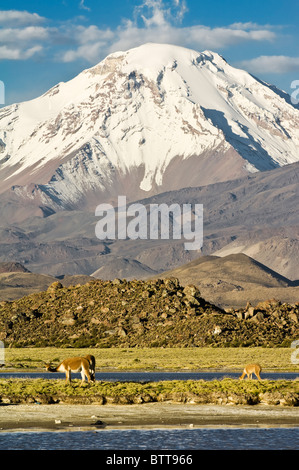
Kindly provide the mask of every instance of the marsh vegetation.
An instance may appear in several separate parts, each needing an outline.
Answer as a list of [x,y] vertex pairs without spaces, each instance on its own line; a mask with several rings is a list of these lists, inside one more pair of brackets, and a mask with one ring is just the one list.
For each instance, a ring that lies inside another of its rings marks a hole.
[[206,404],[210,403],[221,404],[231,404],[254,405],[261,403],[275,405],[299,406],[299,381],[281,380],[272,381],[268,380],[259,381],[253,380],[240,381],[236,379],[224,378],[225,379],[208,381],[200,380],[150,382],[146,383],[130,382],[98,382],[94,384],[82,386],[80,380],[76,380],[67,385],[63,380],[27,379],[0,379],[0,404],[28,403],[47,404],[61,403],[82,404],[139,404],[153,402],[165,402]]
[[299,369],[297,364],[291,363],[291,355],[293,351],[291,348],[264,348],[260,347],[252,348],[217,348],[206,347],[201,348],[80,348],[5,348],[5,359],[6,365],[5,370],[40,370],[44,368],[44,364],[49,362],[56,364],[67,358],[77,356],[85,356],[92,353],[96,359],[96,370],[101,371],[118,370],[116,371],[143,370],[154,371],[161,370],[182,371],[189,370],[193,371],[200,370],[221,370],[242,371],[245,364],[253,362],[259,362],[264,370],[273,371],[284,371],[295,372]]

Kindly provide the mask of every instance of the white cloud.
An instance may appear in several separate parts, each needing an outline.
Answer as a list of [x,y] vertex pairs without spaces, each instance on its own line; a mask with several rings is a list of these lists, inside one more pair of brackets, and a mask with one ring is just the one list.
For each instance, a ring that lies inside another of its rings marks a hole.
[[10,25],[15,26],[29,24],[38,24],[46,20],[36,13],[30,13],[26,11],[10,10],[0,10],[0,25],[4,24],[6,26]]
[[6,46],[0,46],[0,59],[6,59],[15,60],[19,60],[20,58],[20,49],[14,48],[10,48]]
[[80,8],[88,11],[91,11],[91,9],[84,4],[84,0],[81,0],[79,6]]
[[[142,4],[134,9],[134,19],[126,19],[113,31],[104,31],[93,25],[88,27],[80,26],[80,34],[76,34],[77,40],[77,47],[69,51],[64,51],[60,56],[61,61],[69,61],[81,59],[85,59],[94,64],[109,53],[134,47],[147,42],[170,43],[201,50],[208,49],[222,49],[229,46],[246,42],[273,41],[276,37],[275,32],[271,31],[269,25],[264,27],[252,22],[244,23],[238,23],[228,26],[213,28],[203,25],[198,25],[187,27],[180,26],[182,19],[187,10],[186,2],[182,0],[174,0],[166,5],[163,0],[144,0]],[[90,43],[90,51],[86,55],[86,49],[81,45]]]
[[[210,49],[221,50],[229,46],[247,42],[257,42],[272,41],[277,37],[271,26],[260,26],[254,22],[237,23],[227,26],[213,28],[203,25],[183,26],[182,21],[187,10],[186,0],[143,0],[142,4],[134,8],[133,19],[125,19],[113,30],[108,28],[102,29],[93,24],[87,26],[83,24],[78,24],[78,17],[75,22],[69,21],[64,24],[58,24],[54,27],[41,26],[37,24],[46,20],[37,14],[12,10],[0,11],[0,27],[5,20],[10,21],[14,20],[14,26],[6,24],[0,31],[0,45],[5,56],[9,59],[9,50],[12,54],[11,59],[16,61],[18,56],[23,59],[34,57],[27,51],[34,51],[35,46],[40,53],[42,47],[47,48],[49,58],[65,62],[82,60],[94,65],[110,53],[119,50],[126,50],[147,42],[168,43],[180,45],[199,50]],[[82,0],[78,3],[81,8],[88,8]]]
[[247,31],[243,29],[239,29],[228,27],[223,27],[211,28],[203,25],[199,25],[188,28],[184,28],[181,33],[188,45],[193,44],[200,48],[212,48],[221,49],[233,45],[240,44],[241,42],[264,41],[271,41],[275,38],[275,34],[271,31],[260,29],[256,29]]
[[107,44],[114,38],[114,34],[110,29],[102,30],[97,27],[98,26],[92,25],[87,27],[79,25],[65,32],[62,37],[66,38],[69,37],[76,38],[75,47],[66,51],[60,52],[57,57],[57,58],[63,62],[72,62],[83,58],[90,63],[94,63],[98,61],[102,55],[106,53],[107,49]]
[[230,25],[230,28],[238,29],[251,30],[264,28],[262,29],[270,29],[274,28],[270,25],[264,25],[262,26],[257,23],[253,22],[237,22]]
[[0,29],[0,43],[16,43],[19,41],[26,41],[45,40],[49,38],[49,31],[47,28],[36,26],[28,26],[24,28],[8,28]]
[[14,47],[0,46],[0,59],[19,60],[26,60],[30,58],[34,55],[42,51],[42,46],[38,45],[35,46],[27,49],[25,49]]
[[[170,15],[170,10],[165,8],[164,9],[163,0],[144,0],[143,4],[135,8],[135,22],[137,22],[139,16],[142,19],[146,28],[157,27],[162,27],[166,26],[167,22],[166,16]],[[151,15],[147,16],[142,12],[145,10],[151,10]]]
[[265,55],[245,61],[242,61],[239,65],[247,70],[252,73],[267,73],[282,74],[292,72],[299,71],[299,57],[293,57],[281,55],[265,56]]
[[99,29],[97,26],[93,25],[86,27],[80,25],[75,28],[76,37],[77,36],[78,37],[78,41],[83,44],[85,44],[100,41],[108,41],[114,37],[114,33],[109,29],[103,30]]
[[64,62],[72,62],[79,59],[83,58],[83,57],[88,61],[92,63],[93,62],[95,57],[99,57],[101,54],[102,50],[105,45],[105,43],[101,42],[97,42],[95,43],[89,44],[85,44],[80,46],[75,50],[69,50],[65,52],[61,59]]
[[43,50],[43,47],[40,45],[36,45],[36,46],[26,49],[28,50],[23,51],[23,59],[27,59],[39,53]]
[[176,16],[177,20],[181,21],[183,18],[185,14],[188,10],[188,8],[186,4],[185,0],[179,1],[181,0],[175,0],[175,3],[178,8],[177,14]]
[[51,34],[51,30],[41,26],[31,25],[22,27],[20,26],[14,28],[12,27],[0,28],[0,60],[26,60],[30,59],[43,51],[44,46],[40,43],[48,42]]

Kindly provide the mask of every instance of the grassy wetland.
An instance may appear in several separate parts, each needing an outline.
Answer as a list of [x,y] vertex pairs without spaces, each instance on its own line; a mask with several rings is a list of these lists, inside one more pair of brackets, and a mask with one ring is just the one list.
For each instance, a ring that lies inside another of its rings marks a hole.
[[298,406],[299,402],[299,381],[279,380],[275,381],[265,380],[260,382],[253,380],[240,381],[226,378],[228,379],[206,381],[202,380],[171,381],[140,383],[132,382],[98,382],[94,384],[81,386],[80,381],[76,380],[70,384],[65,384],[63,380],[27,379],[0,379],[0,391],[2,404],[32,403],[47,404],[61,403],[80,404],[96,404],[100,405],[111,404],[138,404],[156,402],[188,403],[207,404],[211,403],[222,404],[255,405],[261,403],[275,405]]
[[70,357],[92,354],[96,357],[96,367],[98,371],[123,371],[144,370],[151,371],[168,370],[172,371],[201,370],[216,370],[241,371],[246,363],[259,362],[264,370],[271,371],[285,371],[294,372],[299,371],[298,364],[293,364],[291,360],[292,348],[265,348],[261,347],[251,348],[220,348],[205,347],[201,348],[74,348],[5,348],[5,359],[6,365],[5,370],[40,370],[44,368],[44,364],[50,362],[57,365],[63,360]]
[[[0,379],[0,395],[2,404],[31,403],[53,404],[57,403],[84,404],[138,404],[156,402],[253,405],[261,404],[299,406],[299,380],[242,380],[228,378],[207,381],[201,380],[150,382],[146,383],[124,382],[99,382],[81,386],[81,380],[76,377],[71,384],[66,384],[64,373],[60,379],[34,379],[20,378]],[[39,371],[44,368],[44,363],[50,361],[56,365],[67,357],[91,354],[96,355],[96,371],[131,371],[135,370],[159,371],[170,370],[175,371],[198,370],[207,371],[216,370],[241,372],[247,362],[259,362],[265,371],[297,371],[298,365],[291,363],[291,348],[285,348],[181,348],[168,349],[156,348],[124,349],[120,348],[102,349],[18,348],[5,350],[6,370],[34,370]]]

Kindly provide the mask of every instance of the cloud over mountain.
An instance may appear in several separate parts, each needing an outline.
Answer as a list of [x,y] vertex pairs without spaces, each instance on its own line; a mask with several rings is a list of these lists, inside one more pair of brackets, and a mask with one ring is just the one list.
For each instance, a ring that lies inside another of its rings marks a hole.
[[[86,25],[84,20],[80,25],[78,17],[65,23],[55,23],[35,13],[14,10],[0,11],[0,59],[13,60],[23,60],[29,59],[36,55],[47,54],[47,59],[68,62],[83,60],[92,64],[97,62],[109,53],[122,49],[128,49],[149,42],[171,43],[199,49],[222,49],[232,45],[249,42],[269,42],[276,38],[275,30],[269,25],[265,26],[250,22],[212,27],[202,24],[197,24],[190,26],[184,26],[181,22],[188,8],[184,1],[177,0],[167,5],[161,0],[145,0],[140,6],[135,7],[133,18],[124,18],[114,29],[107,27],[101,27],[96,24]],[[81,1],[80,8],[90,11],[88,7]]]

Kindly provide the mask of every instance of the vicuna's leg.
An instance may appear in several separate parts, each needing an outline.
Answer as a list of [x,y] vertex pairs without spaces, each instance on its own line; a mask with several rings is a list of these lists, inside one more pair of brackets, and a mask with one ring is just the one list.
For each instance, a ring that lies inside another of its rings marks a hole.
[[90,380],[93,382],[95,382],[95,370],[91,368],[92,369],[89,369],[90,376]]
[[66,383],[71,383],[71,370],[66,370]]
[[89,383],[91,381],[91,377],[88,369],[86,369],[83,367],[81,371],[81,377],[82,379],[81,384],[82,386],[85,381],[85,377],[87,377]]
[[89,383],[92,381],[92,375],[88,369],[86,369],[85,372],[85,374]]
[[85,374],[83,369],[81,369],[81,384],[82,386],[85,381]]

